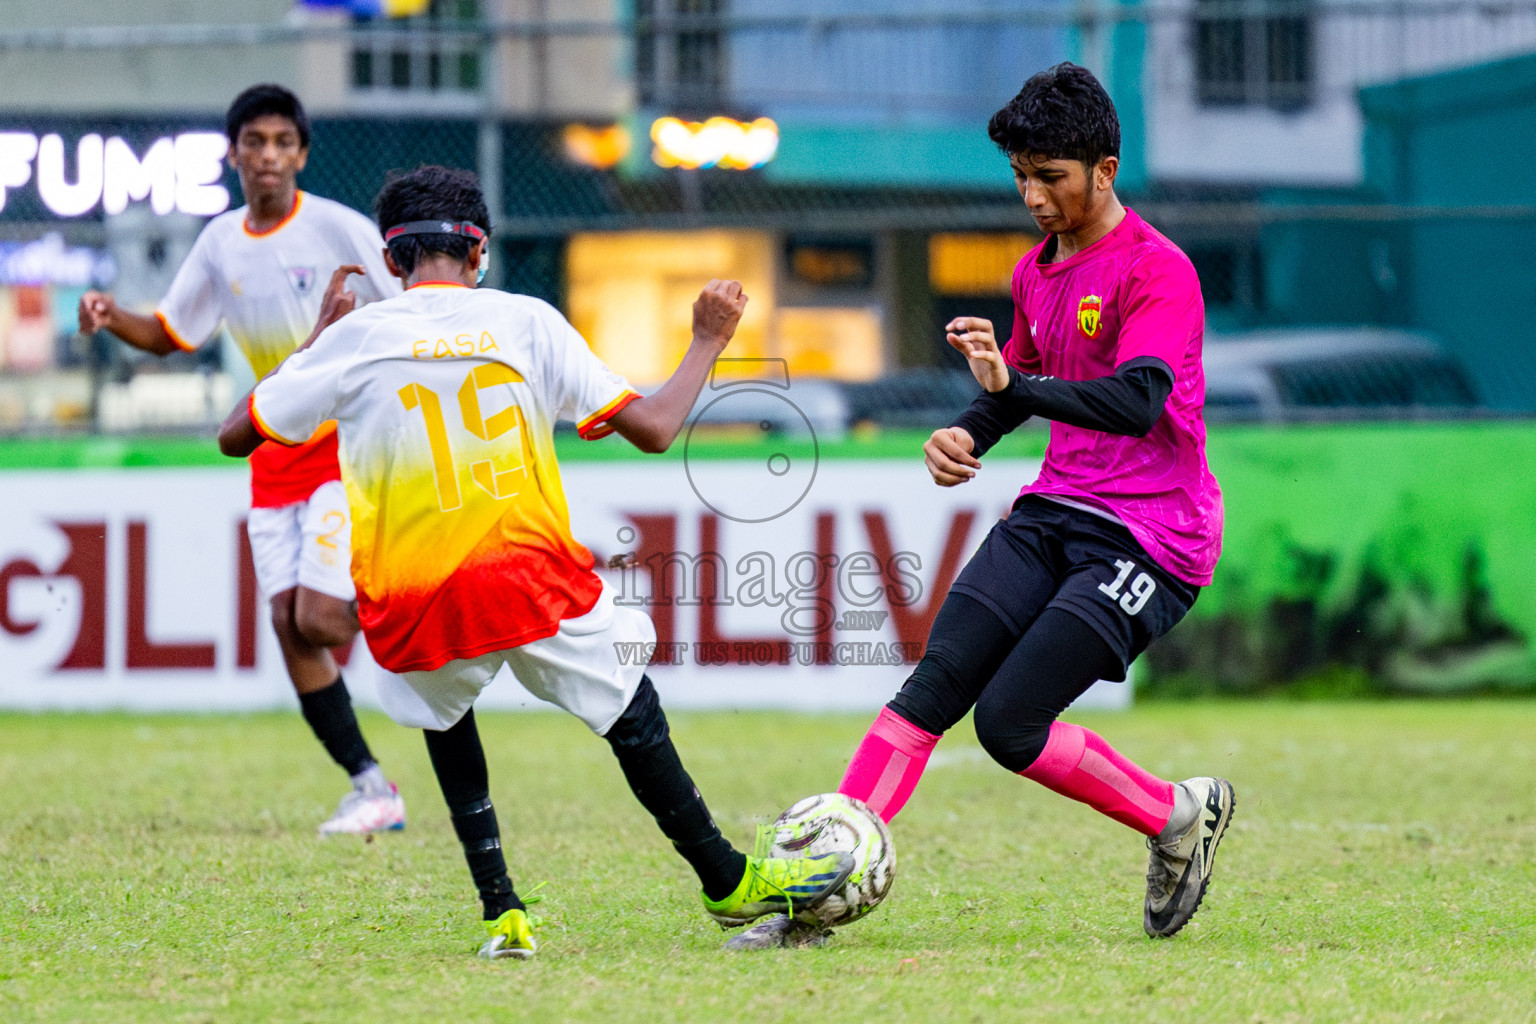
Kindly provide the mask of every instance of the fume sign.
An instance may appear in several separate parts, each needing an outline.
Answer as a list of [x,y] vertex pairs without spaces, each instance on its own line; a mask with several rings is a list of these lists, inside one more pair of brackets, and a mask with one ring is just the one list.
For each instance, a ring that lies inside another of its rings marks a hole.
[[80,137],[69,154],[64,138],[56,132],[40,136],[26,131],[0,131],[0,210],[4,209],[8,191],[23,188],[33,182],[43,205],[58,217],[80,217],[100,207],[108,214],[120,214],[130,202],[148,200],[154,212],[161,215],[175,211],[204,217],[218,214],[229,208],[230,196],[222,181],[228,142],[223,134],[215,132],[188,132],[156,139],[140,154],[122,137],[90,133]]

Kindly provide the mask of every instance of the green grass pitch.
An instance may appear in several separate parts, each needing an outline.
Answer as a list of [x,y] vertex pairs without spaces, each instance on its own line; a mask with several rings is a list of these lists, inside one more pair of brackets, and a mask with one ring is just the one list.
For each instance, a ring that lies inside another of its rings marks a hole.
[[[913,802],[893,826],[901,867],[888,903],[823,949],[732,955],[700,910],[691,876],[631,798],[605,744],[559,714],[483,715],[495,799],[519,888],[547,881],[541,953],[530,963],[477,961],[478,908],[419,737],[370,714],[363,723],[376,752],[407,795],[410,829],[372,842],[314,838],[344,783],[294,714],[228,717],[0,716],[0,1022],[448,1021],[1530,1021],[1536,1016],[1536,704],[1510,702],[1314,704],[1151,704],[1128,713],[1075,716],[1153,770],[1173,777],[1216,772],[1234,780],[1240,802],[1203,909],[1178,938],[1153,942],[1140,931],[1145,849],[1131,832],[990,764],[964,724],[945,740]],[[679,748],[727,835],[739,843],[795,797],[833,789],[867,717],[697,713],[672,716]]]

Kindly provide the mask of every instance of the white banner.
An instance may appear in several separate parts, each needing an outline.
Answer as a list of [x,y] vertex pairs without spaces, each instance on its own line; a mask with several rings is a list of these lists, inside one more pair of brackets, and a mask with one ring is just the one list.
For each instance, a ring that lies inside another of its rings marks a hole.
[[[624,556],[629,567],[603,571],[622,600],[643,608],[657,624],[658,648],[622,654],[652,661],[650,672],[668,706],[874,710],[897,690],[920,654],[932,618],[955,575],[1039,464],[1028,460],[990,460],[978,478],[955,489],[933,487],[920,460],[792,460],[778,455],[761,464],[742,460],[573,462],[562,468],[575,533],[603,562]],[[243,468],[26,471],[0,473],[0,706],[12,708],[124,708],[154,710],[243,710],[296,705],[252,570],[243,530],[248,490]],[[347,665],[348,683],[360,703],[374,704],[373,663],[359,640]],[[504,673],[481,700],[485,707],[543,707]],[[1079,704],[1115,708],[1129,703],[1130,685],[1100,683]]]

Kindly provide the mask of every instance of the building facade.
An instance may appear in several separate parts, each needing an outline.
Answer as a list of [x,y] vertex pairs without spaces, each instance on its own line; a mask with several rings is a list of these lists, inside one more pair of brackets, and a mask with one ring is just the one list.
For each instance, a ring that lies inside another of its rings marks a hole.
[[[240,201],[237,180],[219,164],[223,109],[242,87],[277,80],[301,93],[315,118],[315,144],[301,185],[366,211],[387,172],[431,161],[479,170],[498,226],[497,283],[550,299],[567,311],[601,355],[643,384],[666,376],[688,341],[686,305],[702,280],[719,275],[744,279],[753,301],[738,347],[745,354],[784,360],[793,374],[856,382],[956,364],[939,327],[957,313],[989,316],[1010,330],[1009,272],[1036,237],[985,124],[1031,73],[1068,58],[1095,68],[1114,96],[1122,118],[1121,194],[1188,251],[1202,277],[1211,329],[1349,322],[1421,326],[1470,344],[1407,301],[1413,214],[1391,210],[1431,201],[1394,171],[1430,136],[1395,134],[1370,105],[1381,83],[1536,48],[1536,0],[1484,7],[1462,0],[1423,0],[1390,6],[1333,0],[847,0],[836,7],[800,0],[431,0],[406,19],[359,15],[340,0],[61,1],[47,5],[0,0],[0,430],[64,425],[153,426],[115,387],[167,366],[204,390],[179,404],[215,408],[239,361],[142,365],[117,347],[71,334],[73,304],[84,287],[108,284],[136,305],[151,305],[205,217]],[[1523,183],[1498,203],[1532,202]]]

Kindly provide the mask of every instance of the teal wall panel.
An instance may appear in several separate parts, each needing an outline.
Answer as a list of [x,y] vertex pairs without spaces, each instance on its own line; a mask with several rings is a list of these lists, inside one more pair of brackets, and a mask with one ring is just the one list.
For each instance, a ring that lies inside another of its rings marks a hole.
[[1266,197],[1271,204],[1386,203],[1408,207],[1505,208],[1456,218],[1420,214],[1396,221],[1376,218],[1271,224],[1262,233],[1269,316],[1279,323],[1365,322],[1401,325],[1432,332],[1470,369],[1487,404],[1499,409],[1536,411],[1536,321],[1524,313],[1536,280],[1536,134],[1527,127],[1536,123],[1536,56],[1528,56],[1361,90],[1365,186],[1352,192],[1275,192]]

